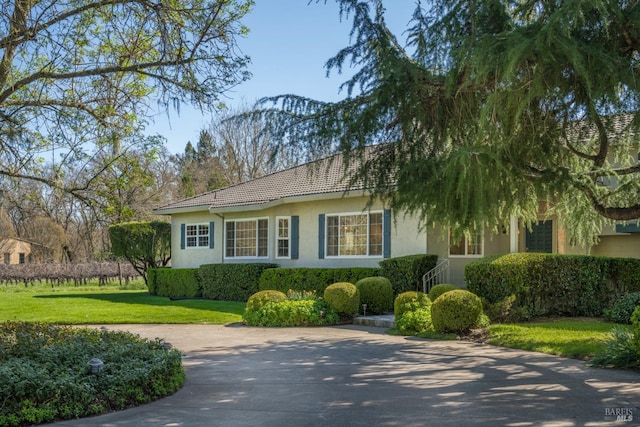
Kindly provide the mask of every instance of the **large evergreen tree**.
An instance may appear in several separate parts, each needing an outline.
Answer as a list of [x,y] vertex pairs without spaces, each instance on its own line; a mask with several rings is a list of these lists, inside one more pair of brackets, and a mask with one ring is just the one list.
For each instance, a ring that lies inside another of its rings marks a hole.
[[435,0],[418,2],[407,31],[406,44],[401,44],[385,24],[382,1],[338,0],[342,16],[353,18],[352,43],[327,62],[328,71],[340,71],[347,66],[356,67],[355,75],[343,84],[348,96],[340,102],[326,103],[289,95],[265,99],[261,112],[275,128],[271,134],[290,144],[307,144],[308,148],[329,148],[346,153],[346,161],[361,160],[353,179],[363,181],[392,206],[420,214],[427,221],[441,221],[459,231],[483,227],[499,228],[514,214],[526,223],[534,220],[541,201],[550,201],[574,238],[591,242],[607,221],[640,219],[640,164],[637,157],[640,138],[640,2],[633,0]]

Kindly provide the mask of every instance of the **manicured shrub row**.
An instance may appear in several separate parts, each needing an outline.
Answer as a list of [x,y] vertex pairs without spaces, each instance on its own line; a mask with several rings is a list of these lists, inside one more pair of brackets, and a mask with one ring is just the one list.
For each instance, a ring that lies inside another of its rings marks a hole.
[[393,291],[391,283],[386,277],[370,277],[359,280],[355,285],[359,292],[361,305],[365,304],[367,305],[366,310],[367,314],[381,314],[390,310],[393,305]]
[[207,299],[222,301],[247,301],[250,296],[259,290],[258,285],[260,277],[266,269],[277,267],[277,264],[263,263],[249,263],[245,264],[214,264],[202,265],[199,269],[198,273],[202,291],[202,296]]
[[158,268],[148,270],[148,288],[150,294],[165,297],[201,297],[202,295],[198,278],[198,268],[183,268],[179,269],[169,268]]
[[640,290],[640,260],[584,256],[526,253],[519,253],[500,256],[487,257],[469,264],[465,267],[465,277],[468,289],[491,303],[497,303],[512,295],[516,296],[512,309],[524,317],[556,315],[569,316],[600,316],[608,308],[624,293]]
[[282,292],[287,292],[288,290],[301,291],[315,291],[319,294],[323,293],[327,286],[334,283],[341,282],[355,283],[364,278],[380,275],[380,269],[376,268],[356,267],[351,268],[279,268],[265,269],[259,280],[259,290],[278,290]]
[[[75,328],[35,323],[7,322],[0,324],[0,400],[2,407],[0,414],[0,426],[21,426],[89,416],[119,410],[149,402],[173,393],[183,386],[185,376],[179,351],[166,348],[160,340],[149,341],[126,332],[116,332],[84,328]],[[88,363],[92,358],[100,358],[104,363],[102,371],[96,375],[91,375]]]
[[379,262],[380,267],[380,271],[379,275],[388,278],[392,284],[395,297],[404,291],[416,291],[422,289],[422,279],[423,275],[436,266],[438,258],[437,255],[419,254],[387,259]]

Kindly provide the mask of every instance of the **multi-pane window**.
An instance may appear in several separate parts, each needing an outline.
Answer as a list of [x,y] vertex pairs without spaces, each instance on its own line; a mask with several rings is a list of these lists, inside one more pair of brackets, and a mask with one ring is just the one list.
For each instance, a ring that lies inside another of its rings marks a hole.
[[279,258],[290,258],[290,225],[291,221],[290,217],[277,217],[276,220],[277,224],[276,237],[276,250],[277,248],[276,257]]
[[367,214],[352,214],[326,215],[326,232],[327,256],[381,256],[383,249],[383,216],[381,212],[376,212]]
[[481,232],[473,233],[469,236],[465,236],[459,240],[455,241],[452,234],[450,231],[449,240],[449,254],[453,256],[482,256],[483,252],[483,241]]
[[186,226],[186,247],[188,248],[209,247],[209,224],[196,224],[192,225],[190,224]]
[[226,257],[268,257],[268,219],[264,219],[239,220],[235,221],[225,221],[225,227],[226,231],[225,237],[226,249],[225,253]]

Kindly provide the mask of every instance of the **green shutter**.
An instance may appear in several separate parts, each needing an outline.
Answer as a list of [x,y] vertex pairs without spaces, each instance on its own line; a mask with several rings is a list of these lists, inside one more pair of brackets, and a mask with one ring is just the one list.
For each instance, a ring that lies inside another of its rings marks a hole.
[[319,224],[318,229],[318,258],[323,260],[325,256],[324,252],[325,240],[325,214],[320,214],[318,224]]
[[387,208],[383,213],[383,258],[391,258],[391,211]]
[[186,245],[186,226],[185,224],[181,224],[180,246],[181,249],[185,249]]
[[214,225],[215,225],[213,221],[212,220],[209,224],[209,247],[210,249],[214,249]]
[[291,259],[299,259],[299,216],[291,216],[291,237],[290,242],[291,246],[290,251],[291,249]]

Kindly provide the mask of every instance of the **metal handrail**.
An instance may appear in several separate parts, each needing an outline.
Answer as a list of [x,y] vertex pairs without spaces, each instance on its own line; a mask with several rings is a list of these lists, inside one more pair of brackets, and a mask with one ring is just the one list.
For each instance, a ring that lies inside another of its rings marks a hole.
[[427,294],[434,285],[441,283],[449,283],[449,259],[443,259],[438,261],[437,265],[432,269],[423,275],[422,282],[423,280],[423,292]]

